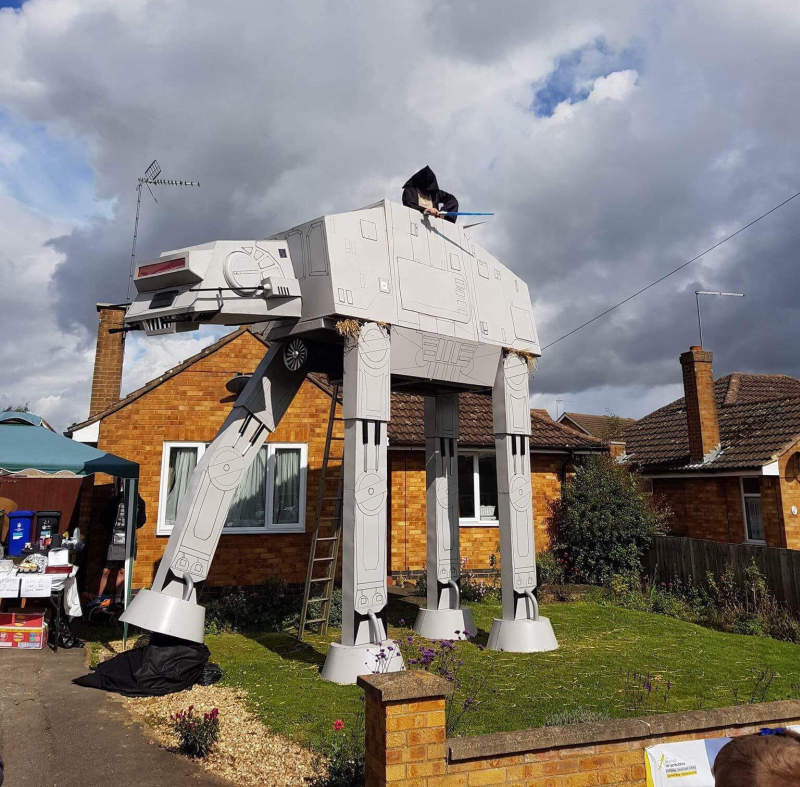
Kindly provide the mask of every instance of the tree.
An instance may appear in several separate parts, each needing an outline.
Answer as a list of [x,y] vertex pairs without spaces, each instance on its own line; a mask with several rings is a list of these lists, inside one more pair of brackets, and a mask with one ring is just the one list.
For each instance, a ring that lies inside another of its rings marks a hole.
[[555,550],[564,567],[567,581],[607,585],[615,574],[630,576],[641,572],[642,560],[656,534],[664,532],[669,512],[658,508],[642,489],[639,476],[605,456],[590,458],[576,469],[575,476],[566,482],[561,500],[553,504],[552,521],[555,532]]

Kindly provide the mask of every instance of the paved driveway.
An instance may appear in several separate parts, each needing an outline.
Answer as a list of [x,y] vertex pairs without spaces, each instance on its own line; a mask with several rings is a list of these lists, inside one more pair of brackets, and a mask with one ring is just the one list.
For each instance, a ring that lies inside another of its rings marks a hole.
[[190,761],[149,742],[139,726],[131,721],[120,702],[105,692],[73,685],[72,679],[86,672],[84,650],[0,651],[0,751],[5,764],[5,787],[92,787],[96,785],[134,785],[138,787],[179,784],[218,787],[227,783],[212,777]]

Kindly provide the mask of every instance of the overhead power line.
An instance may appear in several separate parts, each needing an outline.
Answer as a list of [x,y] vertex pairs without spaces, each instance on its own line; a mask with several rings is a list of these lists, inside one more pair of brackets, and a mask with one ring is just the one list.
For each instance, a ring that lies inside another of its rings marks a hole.
[[752,220],[724,238],[685,262],[668,272],[581,324],[544,346],[541,350],[545,350],[574,334],[593,323],[680,271],[751,227],[755,224],[781,208],[800,195],[800,190]]

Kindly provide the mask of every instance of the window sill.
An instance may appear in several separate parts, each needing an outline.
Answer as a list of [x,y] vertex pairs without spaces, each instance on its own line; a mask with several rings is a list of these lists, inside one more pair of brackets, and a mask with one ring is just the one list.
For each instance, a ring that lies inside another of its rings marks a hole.
[[303,526],[295,525],[289,526],[259,527],[248,527],[226,528],[222,529],[222,535],[239,535],[258,534],[262,535],[279,534],[305,534],[305,529]]
[[486,520],[466,519],[459,519],[459,527],[498,527],[500,522],[496,519]]
[[765,539],[754,539],[746,538],[744,543],[753,545],[766,546],[767,543]]

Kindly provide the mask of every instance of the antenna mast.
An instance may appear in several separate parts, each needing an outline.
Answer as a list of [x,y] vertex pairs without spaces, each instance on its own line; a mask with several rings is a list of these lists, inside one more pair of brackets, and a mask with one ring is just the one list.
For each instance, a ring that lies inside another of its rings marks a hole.
[[700,305],[700,296],[704,295],[730,297],[744,297],[744,293],[733,292],[713,291],[695,290],[697,312],[699,336],[699,346],[702,347],[702,329]]
[[129,277],[126,296],[126,300],[130,302],[133,276],[135,265],[135,253],[138,231],[142,190],[142,185],[147,186],[148,190],[157,204],[157,200],[150,186],[200,187],[199,182],[176,179],[160,179],[161,168],[157,160],[153,160],[145,171],[143,176],[138,178],[137,189],[137,201],[130,262]]

